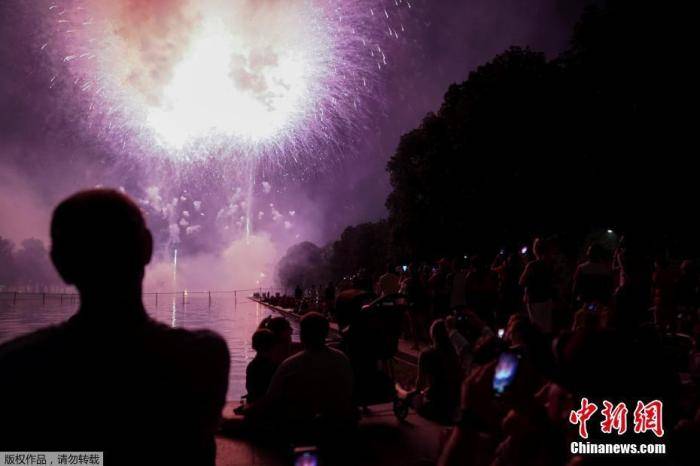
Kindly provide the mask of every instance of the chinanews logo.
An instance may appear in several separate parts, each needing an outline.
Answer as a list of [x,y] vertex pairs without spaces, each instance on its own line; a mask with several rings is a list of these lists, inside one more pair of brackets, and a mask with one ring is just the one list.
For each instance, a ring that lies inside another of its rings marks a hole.
[[[628,454],[666,454],[666,447],[665,443],[600,443],[577,441],[571,442],[570,449],[572,454],[605,454],[609,455]],[[654,400],[647,403],[638,400],[632,414],[631,432],[638,434],[652,433],[657,438],[663,438],[664,434],[663,421],[663,402],[659,400]],[[602,419],[599,424],[601,434],[615,434],[620,437],[628,432],[628,424],[629,410],[626,403],[622,402],[616,404],[604,399],[600,413]],[[589,439],[589,428],[588,423],[599,410],[598,405],[583,397],[579,409],[570,411],[569,422],[578,427],[578,436],[585,440]]]

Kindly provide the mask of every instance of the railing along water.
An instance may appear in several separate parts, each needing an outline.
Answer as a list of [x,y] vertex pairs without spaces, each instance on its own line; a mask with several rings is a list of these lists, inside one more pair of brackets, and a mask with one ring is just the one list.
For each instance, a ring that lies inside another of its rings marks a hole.
[[[212,299],[219,295],[232,296],[236,301],[240,295],[247,297],[256,295],[260,296],[264,293],[268,293],[273,294],[277,293],[284,294],[286,290],[281,288],[265,287],[229,290],[208,290],[204,291],[192,290],[162,291],[144,292],[143,295],[144,300],[153,299],[155,306],[158,306],[159,297],[181,297],[183,304],[186,304],[188,299],[191,295],[206,297],[210,307],[212,303]],[[46,304],[50,301],[57,301],[61,304],[68,303],[77,303],[79,300],[79,295],[76,291],[58,292],[39,292],[17,291],[0,291],[0,301],[11,301],[13,305],[19,301],[34,300],[41,301],[42,305]]]

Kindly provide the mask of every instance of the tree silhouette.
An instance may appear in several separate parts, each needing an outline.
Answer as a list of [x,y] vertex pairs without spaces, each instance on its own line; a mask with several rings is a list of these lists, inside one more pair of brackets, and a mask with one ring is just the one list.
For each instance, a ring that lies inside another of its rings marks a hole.
[[[482,242],[493,236],[502,236],[512,230],[525,231],[545,218],[540,211],[546,209],[552,194],[562,187],[557,179],[541,179],[541,167],[567,169],[556,160],[558,151],[550,133],[556,132],[558,108],[556,87],[559,70],[545,59],[543,54],[520,48],[512,48],[470,74],[465,83],[450,86],[438,114],[428,114],[419,128],[403,136],[387,167],[394,188],[387,201],[395,248],[400,256],[431,258],[437,255],[461,251],[469,243]],[[546,204],[540,209],[531,209],[519,201],[527,195],[528,201]]]
[[280,261],[278,265],[278,277],[282,285],[287,288],[292,288],[298,285],[303,287],[307,287],[324,283],[326,276],[326,265],[320,248],[316,245],[310,242],[302,242],[289,248],[285,255]]
[[357,272],[362,269],[369,272],[377,272],[383,270],[386,266],[389,242],[389,230],[386,220],[377,222],[370,222],[346,228],[338,240],[329,245],[328,263],[332,278],[337,281],[349,274]]
[[42,286],[60,283],[59,278],[50,261],[48,252],[41,240],[34,238],[22,240],[21,247],[15,254],[15,260],[17,271],[18,282],[23,285]]
[[683,203],[694,198],[694,172],[681,145],[688,143],[690,133],[673,109],[674,97],[688,90],[682,86],[674,86],[666,68],[654,60],[674,45],[658,26],[669,24],[679,9],[657,3],[619,0],[588,8],[576,28],[568,51],[550,62],[543,55],[524,48],[512,48],[472,72],[464,83],[450,86],[438,113],[426,115],[420,127],[404,135],[387,166],[393,190],[387,199],[394,257],[430,258],[461,253],[467,247],[494,249],[500,244],[526,239],[534,234],[557,232],[582,239],[591,229],[612,227],[668,242],[668,232],[673,232],[676,245],[693,245],[697,227]]
[[6,286],[10,284],[14,281],[16,274],[15,262],[13,253],[14,245],[11,241],[0,236],[0,286]]

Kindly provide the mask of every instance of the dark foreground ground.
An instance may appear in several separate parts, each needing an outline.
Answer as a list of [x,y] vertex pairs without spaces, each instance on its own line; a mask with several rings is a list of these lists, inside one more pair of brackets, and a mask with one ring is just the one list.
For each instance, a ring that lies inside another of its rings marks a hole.
[[[370,413],[361,420],[356,443],[348,454],[354,456],[350,464],[367,465],[397,465],[415,466],[433,464],[439,452],[439,441],[444,427],[422,418],[411,412],[405,422],[398,422],[389,403],[370,407]],[[235,466],[252,465],[279,466],[292,464],[289,457],[268,447],[257,445],[248,440],[222,434],[217,437],[217,466]],[[231,411],[239,403],[233,402],[226,406],[224,412],[224,422],[235,417]]]

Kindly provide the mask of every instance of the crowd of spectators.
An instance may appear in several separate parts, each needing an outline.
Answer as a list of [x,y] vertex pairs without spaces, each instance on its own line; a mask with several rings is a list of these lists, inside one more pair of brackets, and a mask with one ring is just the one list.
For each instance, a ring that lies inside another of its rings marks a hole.
[[[357,317],[371,309],[380,310],[388,302],[401,311],[400,335],[419,351],[417,377],[413,387],[397,387],[404,402],[425,416],[452,427],[439,460],[442,465],[461,464],[498,465],[623,463],[638,464],[640,459],[581,456],[569,453],[569,443],[581,440],[576,425],[569,419],[585,398],[602,409],[604,402],[626,403],[631,418],[637,402],[648,403],[659,399],[663,404],[664,437],[630,430],[614,438],[604,435],[596,422],[588,441],[664,444],[669,454],[651,461],[682,465],[700,431],[700,414],[697,385],[700,380],[700,275],[694,260],[674,260],[664,254],[651,255],[644,246],[619,239],[613,247],[595,242],[584,247],[580,259],[572,265],[560,251],[556,240],[537,238],[531,246],[499,251],[492,262],[478,255],[391,267],[374,277],[362,272],[335,285],[332,294],[319,287],[306,291],[298,287],[294,297],[265,297],[271,302],[285,302],[302,314],[314,309],[329,317],[349,332],[363,320]],[[518,374],[507,396],[496,396],[492,384],[502,353],[518,354]],[[357,373],[356,350],[348,352],[359,389],[362,372]],[[371,332],[365,332],[354,346],[372,346]]]
[[[490,265],[480,256],[442,259],[433,264],[411,263],[389,268],[374,279],[365,273],[312,292],[298,288],[292,298],[265,295],[261,298],[291,304],[300,313],[300,344],[293,343],[291,325],[282,316],[263,319],[251,340],[257,354],[246,370],[248,401],[240,410],[245,432],[289,445],[321,445],[331,455],[330,465],[352,458],[354,435],[360,409],[376,400],[378,391],[392,397],[396,414],[410,408],[447,428],[437,459],[437,465],[544,466],[602,464],[697,464],[697,440],[700,436],[698,385],[700,381],[700,274],[694,260],[675,260],[667,254],[650,255],[643,245],[621,240],[611,249],[590,243],[578,264],[570,267],[555,241],[537,239],[530,248],[500,252]],[[103,451],[107,462],[128,465],[135,454],[144,463],[215,464],[215,438],[227,391],[230,357],[225,339],[212,332],[173,328],[150,319],[142,301],[142,281],[153,250],[153,239],[136,204],[118,191],[99,189],[74,194],[55,209],[51,226],[51,258],[63,279],[80,291],[80,309],[68,320],[0,344],[0,447],[5,451]],[[379,372],[389,372],[402,336],[418,349],[416,382],[410,387],[396,387]],[[584,455],[570,447],[577,444],[587,448],[614,444],[654,447],[661,455]],[[335,347],[328,342],[330,315],[342,337]]]

